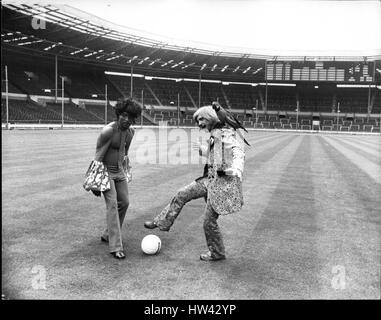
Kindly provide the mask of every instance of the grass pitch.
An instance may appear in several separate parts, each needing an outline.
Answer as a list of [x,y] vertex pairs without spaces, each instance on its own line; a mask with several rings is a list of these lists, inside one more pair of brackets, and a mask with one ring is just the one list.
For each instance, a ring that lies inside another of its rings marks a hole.
[[[112,258],[106,245],[100,241],[101,232],[105,226],[105,206],[103,198],[97,198],[82,189],[83,176],[94,153],[98,130],[55,130],[51,131],[2,131],[2,294],[9,299],[277,299],[380,299],[381,143],[379,136],[324,135],[271,132],[250,132],[247,137],[253,147],[247,149],[243,187],[245,204],[242,212],[219,218],[226,249],[227,260],[210,263],[199,261],[199,254],[207,250],[202,228],[204,200],[198,199],[187,204],[169,232],[145,229],[142,224],[159,212],[179,188],[201,175],[202,163],[183,164],[190,157],[189,134],[167,143],[159,139],[158,129],[149,137],[134,140],[130,153],[133,166],[133,182],[129,185],[130,203],[123,228],[123,238],[127,259],[120,261]],[[149,232],[158,235],[162,241],[162,249],[159,255],[147,256],[140,251],[140,242]],[[174,156],[178,145],[185,145],[188,152],[179,155],[179,163],[158,161],[167,149]],[[139,163],[137,155],[144,144],[150,148],[146,155],[147,163]]]

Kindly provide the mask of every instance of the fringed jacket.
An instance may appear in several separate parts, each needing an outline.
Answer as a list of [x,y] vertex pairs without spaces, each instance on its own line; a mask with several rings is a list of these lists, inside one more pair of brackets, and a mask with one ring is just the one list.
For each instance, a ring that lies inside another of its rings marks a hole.
[[244,161],[245,157],[244,146],[244,142],[238,133],[232,129],[224,127],[217,127],[211,131],[208,148],[200,149],[200,155],[207,156],[207,163],[204,169],[204,177],[208,177],[208,191],[207,200],[218,214],[224,215],[236,212],[241,209],[243,204],[242,183],[242,177],[244,169]]

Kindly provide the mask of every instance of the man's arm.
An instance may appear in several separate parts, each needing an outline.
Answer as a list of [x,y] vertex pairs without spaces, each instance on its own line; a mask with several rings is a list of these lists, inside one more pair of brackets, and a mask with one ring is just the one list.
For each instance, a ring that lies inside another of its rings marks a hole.
[[226,169],[225,171],[225,175],[238,176],[241,180],[244,168],[244,164],[245,154],[243,145],[237,140],[236,136],[236,132],[230,131],[232,132],[226,132],[223,136],[223,141],[227,152],[231,152],[232,162],[231,167]]
[[209,149],[207,145],[200,145],[199,148],[199,155],[204,157],[208,157],[209,153]]
[[[123,167],[127,177],[127,181],[130,182],[132,181],[132,166],[131,166],[127,148],[125,148],[125,155],[123,161]],[[132,134],[131,140],[132,140],[135,133],[135,129],[131,128],[130,127],[131,136]]]
[[[130,130],[129,128],[132,137],[131,138],[131,142],[133,138],[135,133],[135,129],[131,127],[130,126]],[[128,152],[127,148],[125,148],[125,156],[127,156]]]
[[97,139],[96,148],[95,160],[98,160],[99,162],[100,152],[101,148],[112,139],[113,132],[113,128],[111,126],[107,125],[102,130]]
[[[110,126],[105,126],[102,130],[97,139],[96,147],[96,151],[94,159],[98,161],[100,160],[100,156],[101,156],[100,152],[103,146],[105,146],[106,143],[112,139],[113,132],[113,128]],[[99,197],[101,196],[101,192],[92,190],[92,192],[95,196]]]

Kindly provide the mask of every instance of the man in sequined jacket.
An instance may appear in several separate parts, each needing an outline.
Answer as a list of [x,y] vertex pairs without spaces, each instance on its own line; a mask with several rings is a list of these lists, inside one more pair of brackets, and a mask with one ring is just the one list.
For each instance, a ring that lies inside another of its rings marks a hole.
[[163,231],[168,231],[186,203],[192,200],[204,197],[206,200],[206,204],[204,212],[204,229],[207,245],[209,250],[205,253],[200,255],[200,259],[204,261],[212,261],[225,259],[225,249],[222,237],[217,221],[219,215],[224,215],[237,212],[241,209],[243,204],[242,185],[242,178],[244,167],[244,160],[245,156],[243,140],[236,130],[224,126],[220,121],[214,109],[210,106],[204,106],[196,111],[193,116],[195,121],[201,130],[207,130],[210,134],[208,146],[204,146],[196,145],[200,155],[207,158],[203,176],[197,179],[188,185],[180,189],[164,209],[151,221],[145,222],[144,226],[149,229],[158,228]]

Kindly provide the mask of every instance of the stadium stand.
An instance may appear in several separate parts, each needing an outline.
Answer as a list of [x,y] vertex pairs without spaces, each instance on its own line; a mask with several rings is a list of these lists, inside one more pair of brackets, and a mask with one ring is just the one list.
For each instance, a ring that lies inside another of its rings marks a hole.
[[[45,108],[30,101],[13,100],[9,100],[9,120],[15,122],[34,122],[39,123],[60,122],[62,119],[61,112],[58,110],[53,110],[49,108],[45,107]],[[2,122],[4,122],[6,118],[5,103],[5,99],[2,99]],[[74,121],[71,117],[65,115],[64,120],[69,121]]]
[[[246,127],[262,129],[293,129],[334,131],[373,132],[379,131],[381,110],[380,75],[376,74],[369,87],[344,87],[330,81],[282,81],[266,79],[265,66],[266,60],[279,58],[275,57],[252,56],[242,59],[243,56],[225,56],[224,52],[200,51],[196,48],[173,47],[169,49],[161,47],[161,43],[143,44],[136,38],[137,43],[127,45],[125,40],[108,40],[91,31],[86,36],[76,30],[67,30],[54,23],[49,24],[50,32],[45,35],[36,32],[32,35],[22,34],[26,30],[30,31],[30,17],[7,6],[4,10],[4,26],[8,31],[2,35],[3,56],[2,65],[2,122],[6,119],[4,101],[6,89],[4,67],[8,69],[9,119],[20,121],[55,122],[62,120],[60,98],[62,94],[61,77],[64,77],[65,120],[69,123],[103,123],[114,118],[111,105],[121,98],[131,96],[144,108],[143,124],[156,125],[162,120],[169,125],[195,126],[191,115],[197,107],[216,101],[233,112]],[[39,40],[34,44],[30,43],[30,47],[18,45],[19,34]],[[230,65],[223,73],[221,68],[214,70],[212,66]],[[20,29],[16,31],[13,21],[16,13]],[[379,60],[370,56],[376,67],[381,67]],[[90,43],[94,48],[81,48],[82,43]],[[108,104],[107,115],[105,120],[106,87]],[[307,57],[300,57],[299,65],[303,66]],[[344,63],[353,63],[345,56]],[[334,57],[333,62],[341,57]]]
[[[267,110],[286,111],[294,111],[296,108],[296,100],[297,102],[296,92],[294,87],[284,87],[268,86],[267,91]],[[266,89],[262,86],[260,89],[263,96],[265,96]]]
[[[68,115],[69,115],[70,119],[73,121],[80,123],[102,123],[103,119],[102,118],[95,115],[95,114],[91,113],[80,107],[76,106],[71,103],[67,103],[65,104],[64,105],[64,113]],[[58,103],[48,103],[50,102],[46,103],[46,108],[51,110],[57,113],[61,113],[62,105]]]
[[[99,119],[103,121],[105,118],[105,106],[100,105],[96,105],[87,103],[84,103],[83,106],[84,107],[86,111],[95,116]],[[115,118],[115,115],[110,105],[108,105],[107,110],[107,119],[111,121],[111,120]]]
[[337,90],[337,98],[340,103],[340,111],[347,113],[355,113],[353,112],[362,113],[367,113],[368,105],[368,90],[363,88],[349,89],[351,88],[340,88],[340,90]]
[[[71,67],[66,71],[65,92],[65,97],[93,99],[104,99],[105,93],[105,85],[108,84],[108,99],[114,99],[129,96],[131,92],[131,77],[106,76],[101,69],[85,68],[80,74]],[[145,105],[150,105],[154,107],[167,106],[176,106],[179,94],[181,107],[192,108],[199,106],[199,98],[198,94],[199,86],[198,82],[192,82],[155,79],[149,81],[133,77],[133,96],[141,101],[143,92]],[[264,87],[258,88],[250,86],[231,85],[224,85],[212,83],[202,83],[201,88],[200,105],[205,105],[217,100],[224,105],[241,111],[246,118],[254,116],[253,109],[258,105],[258,111],[264,111],[263,101]],[[277,87],[271,86],[268,90],[267,110],[280,112],[284,111],[291,112],[295,111],[298,98],[300,110],[307,112],[331,112],[333,100],[330,90],[324,93],[323,89],[316,91],[306,91],[301,94],[301,87]],[[9,68],[9,92],[36,95],[54,96],[54,82],[48,75],[47,71],[42,68],[37,72],[32,67],[28,67],[31,71],[20,67],[14,68]],[[344,113],[367,113],[368,93],[362,88],[354,89],[336,88],[337,100],[340,104],[340,111]],[[379,95],[376,90],[372,97],[373,105],[373,113],[377,113],[379,106]],[[275,123],[278,119],[271,115],[268,119],[265,115],[261,114],[257,117],[259,123],[265,120]],[[1,89],[5,91],[4,82]],[[51,92],[45,92],[48,88]],[[287,123],[295,123],[293,120]],[[323,99],[324,94],[328,95]],[[330,125],[324,122],[325,126]]]

